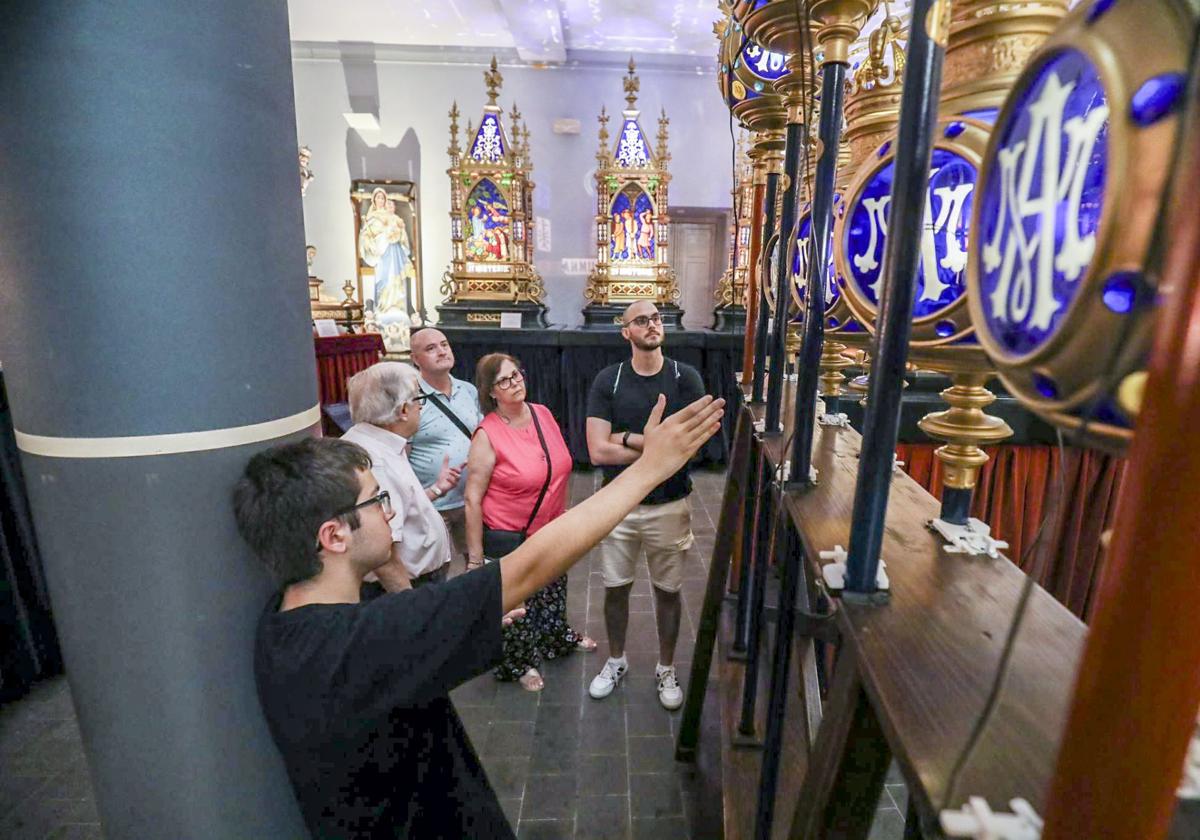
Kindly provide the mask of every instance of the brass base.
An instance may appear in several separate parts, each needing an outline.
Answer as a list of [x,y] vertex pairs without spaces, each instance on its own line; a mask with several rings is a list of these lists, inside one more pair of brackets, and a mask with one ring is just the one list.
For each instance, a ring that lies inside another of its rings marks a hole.
[[819,379],[821,386],[821,395],[831,397],[838,397],[843,393],[842,384],[845,380],[842,370],[854,365],[853,361],[844,355],[847,348],[844,344],[826,338],[823,344],[819,365],[821,372]]
[[941,392],[942,398],[951,406],[948,410],[927,415],[918,422],[918,427],[932,438],[947,442],[934,453],[943,464],[943,485],[948,488],[963,489],[974,489],[979,470],[989,459],[979,446],[998,443],[1013,435],[1013,431],[1004,420],[985,414],[983,409],[997,399],[984,385],[991,373],[950,373],[952,386]]

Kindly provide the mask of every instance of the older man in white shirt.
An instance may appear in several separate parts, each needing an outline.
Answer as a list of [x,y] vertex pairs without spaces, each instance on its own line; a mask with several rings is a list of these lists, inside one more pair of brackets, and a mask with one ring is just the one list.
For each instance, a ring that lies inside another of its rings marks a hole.
[[365,448],[372,460],[372,471],[382,489],[389,493],[396,514],[390,522],[393,540],[391,561],[375,571],[385,590],[394,591],[446,580],[452,549],[446,526],[431,500],[443,495],[457,485],[460,471],[444,459],[436,480],[429,488],[424,488],[410,465],[406,450],[409,440],[419,427],[422,404],[427,400],[419,385],[419,374],[411,366],[397,362],[381,362],[355,375],[348,383],[351,416],[355,424],[342,438]]

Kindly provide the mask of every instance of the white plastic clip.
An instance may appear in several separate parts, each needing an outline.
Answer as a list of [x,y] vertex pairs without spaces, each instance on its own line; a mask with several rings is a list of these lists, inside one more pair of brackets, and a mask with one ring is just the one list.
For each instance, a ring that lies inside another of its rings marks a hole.
[[949,543],[943,547],[945,551],[952,554],[961,553],[974,556],[985,555],[994,558],[999,556],[998,551],[1009,547],[1008,542],[990,538],[990,527],[976,518],[969,518],[966,525],[954,525],[939,519],[931,520],[929,525]]
[[[789,458],[776,467],[774,476],[776,481],[787,483],[790,479],[792,463]],[[815,486],[818,482],[819,472],[815,466],[810,465],[809,472],[809,483]]]
[[978,840],[1041,840],[1043,821],[1026,800],[1019,798],[1011,800],[1009,804],[1014,813],[993,813],[983,797],[971,797],[961,810],[943,810],[940,815],[941,828],[948,837],[974,838]]
[[760,434],[765,432],[765,419],[761,419],[753,421],[753,427],[755,432]]
[[[828,589],[835,591],[842,591],[845,586],[846,567],[848,554],[841,545],[836,545],[833,550],[819,552],[819,559],[835,561],[822,566],[822,574]],[[880,590],[888,590],[890,586],[890,581],[885,571],[886,563],[881,559],[877,570],[876,583],[876,588]]]
[[818,424],[823,426],[843,428],[849,428],[851,424],[847,414],[843,413],[832,414],[825,413],[818,416]]
[[893,466],[892,464],[893,473],[898,473],[903,472],[903,467],[905,466],[905,462],[899,460],[897,455],[893,454]]

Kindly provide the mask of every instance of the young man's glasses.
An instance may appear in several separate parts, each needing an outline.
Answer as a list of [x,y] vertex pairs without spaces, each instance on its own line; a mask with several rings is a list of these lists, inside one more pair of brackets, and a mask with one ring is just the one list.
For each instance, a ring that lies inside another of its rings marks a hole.
[[430,398],[430,394],[420,391],[416,395],[408,401],[413,402],[421,406],[424,406]]
[[662,325],[662,318],[661,313],[656,313],[649,315],[644,315],[633,318],[624,324],[625,327],[634,326],[640,328],[644,328],[651,324]]
[[513,371],[510,375],[495,380],[494,385],[501,390],[508,390],[525,380],[524,370],[518,369]]
[[390,516],[393,512],[389,491],[381,491],[380,493],[363,501],[335,512],[330,518],[336,518],[367,507],[375,504],[379,504],[385,516]]

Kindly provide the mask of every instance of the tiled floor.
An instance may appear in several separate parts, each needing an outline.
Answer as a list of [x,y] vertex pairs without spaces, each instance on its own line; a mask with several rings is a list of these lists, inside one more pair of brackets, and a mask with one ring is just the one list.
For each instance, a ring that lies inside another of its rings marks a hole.
[[[451,693],[519,837],[570,840],[647,838],[704,840],[721,837],[719,793],[712,786],[712,776],[675,763],[672,752],[681,714],[668,712],[659,705],[653,674],[658,655],[652,596],[643,563],[633,587],[628,642],[629,674],[609,699],[593,701],[586,687],[606,656],[602,585],[592,557],[587,557],[568,576],[568,618],[602,644],[600,650],[544,664],[545,690],[537,695],[484,675]],[[62,677],[39,684],[28,697],[0,710],[0,839],[12,840],[101,840],[102,834],[66,680]],[[689,555],[683,582],[683,621],[676,661],[685,690],[723,484],[723,473],[698,472],[692,502],[696,547]],[[901,840],[906,791],[898,776],[890,776],[869,840]],[[593,492],[599,476],[578,472],[572,479],[572,497],[578,501]],[[705,713],[705,727],[715,726],[716,710],[710,706]],[[715,732],[707,731],[701,741],[715,744]],[[701,750],[701,761],[711,760],[712,750]]]

